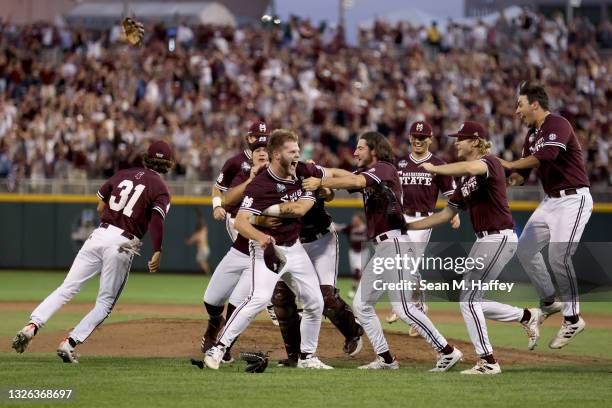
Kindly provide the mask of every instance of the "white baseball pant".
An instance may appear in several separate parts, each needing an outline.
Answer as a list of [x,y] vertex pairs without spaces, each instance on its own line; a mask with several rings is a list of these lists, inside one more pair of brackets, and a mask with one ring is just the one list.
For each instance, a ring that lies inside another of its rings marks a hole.
[[413,291],[408,288],[401,290],[387,290],[381,289],[383,283],[396,284],[402,282],[414,282],[418,287],[419,275],[400,265],[389,269],[385,268],[380,274],[376,271],[377,259],[395,259],[397,255],[410,254],[415,254],[414,243],[410,243],[409,238],[398,230],[386,232],[390,238],[383,242],[375,245],[374,253],[364,268],[362,278],[353,302],[353,311],[364,329],[376,353],[379,354],[390,351],[374,306],[381,296],[386,292],[389,297],[394,312],[405,322],[411,326],[436,350],[440,351],[448,344],[445,338],[440,334],[431,321],[413,302]]
[[339,254],[339,242],[337,234],[334,228],[330,225],[330,232],[318,239],[312,242],[301,244],[309,257],[313,265],[319,280],[319,285],[327,285],[335,287],[337,278]]
[[249,256],[232,247],[217,266],[210,280],[203,297],[204,302],[214,306],[223,306],[227,300],[231,305],[237,305],[243,302],[250,293],[250,278],[251,260]]
[[282,278],[296,295],[296,301],[304,307],[300,326],[301,340],[300,350],[304,353],[312,354],[316,353],[324,304],[317,275],[312,264],[301,243],[297,242],[289,247],[277,246],[278,250],[285,256],[287,263],[278,274],[268,269],[263,258],[263,251],[257,243],[250,241],[251,261],[251,291],[249,296],[240,304],[227,322],[219,338],[222,344],[229,345],[247,328],[253,318],[269,304],[277,281]]
[[485,318],[506,322],[520,322],[523,315],[523,309],[509,305],[483,299],[484,291],[472,287],[472,282],[480,282],[485,283],[496,279],[513,256],[516,251],[518,238],[513,230],[508,229],[496,234],[488,235],[482,238],[478,238],[472,247],[468,257],[475,260],[480,259],[484,266],[479,269],[471,269],[465,273],[463,281],[465,289],[461,293],[460,309],[467,327],[468,333],[478,356],[485,356],[493,353],[493,349],[489,340]]
[[517,256],[535,286],[542,301],[553,301],[556,291],[541,252],[548,243],[548,256],[551,269],[559,288],[563,304],[563,316],[576,316],[580,313],[579,302],[579,296],[575,271],[571,258],[575,252],[585,227],[592,213],[593,207],[593,201],[588,188],[584,187],[577,190],[578,194],[563,196],[559,198],[546,197],[541,203],[529,219],[521,235],[518,245]]
[[121,235],[123,230],[109,224],[108,228],[98,228],[94,230],[90,237],[83,245],[76,256],[70,269],[63,283],[53,292],[32,312],[30,320],[41,328],[61,307],[72,299],[89,279],[100,273],[100,285],[94,308],[85,316],[68,335],[78,343],[83,343],[100,324],[109,316],[127,281],[133,254],[120,250],[120,246],[132,242],[139,243],[138,237],[131,240]]

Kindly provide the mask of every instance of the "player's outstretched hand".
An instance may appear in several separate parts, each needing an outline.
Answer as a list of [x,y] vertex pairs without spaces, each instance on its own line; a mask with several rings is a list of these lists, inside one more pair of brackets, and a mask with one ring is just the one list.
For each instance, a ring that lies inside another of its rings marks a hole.
[[418,166],[427,172],[433,174],[435,174],[435,167],[437,166],[430,164],[432,163],[424,163]]
[[263,216],[257,216],[256,219],[256,225],[267,228],[272,229],[280,227],[282,225],[282,221],[281,219],[277,217]]
[[510,186],[519,186],[523,184],[525,180],[524,179],[520,174],[516,173],[512,173],[508,178],[507,181],[507,185]]
[[221,207],[216,207],[213,211],[213,216],[215,220],[220,221],[224,221],[226,217],[226,211]]
[[161,255],[161,251],[157,251],[155,252],[154,252],[149,262],[148,263],[149,272],[152,273],[156,273],[158,270],[160,262]]
[[504,159],[497,157],[496,157],[499,162],[501,163],[504,168],[504,169],[511,170],[512,170],[512,166],[511,163]]
[[458,214],[456,214],[451,220],[450,222],[451,226],[453,229],[457,229],[460,228],[460,218]]
[[310,191],[315,191],[321,186],[322,180],[321,178],[311,177],[310,177],[302,181],[302,186],[305,190]]
[[267,246],[271,244],[275,244],[275,241],[273,237],[268,235],[263,235],[263,237],[262,238],[258,240],[258,242],[262,249],[265,250]]

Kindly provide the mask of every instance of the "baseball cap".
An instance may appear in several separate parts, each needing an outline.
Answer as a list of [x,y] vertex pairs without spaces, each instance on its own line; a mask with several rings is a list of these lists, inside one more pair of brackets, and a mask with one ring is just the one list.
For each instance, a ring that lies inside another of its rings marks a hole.
[[433,136],[433,130],[431,126],[428,122],[424,121],[416,121],[410,126],[409,133],[410,135],[419,136],[425,136],[429,137]]
[[458,137],[479,138],[488,139],[488,134],[484,126],[478,122],[472,121],[464,121],[457,132],[449,135],[451,137]]
[[257,148],[262,147],[266,147],[268,143],[268,139],[269,139],[267,135],[258,135],[254,143],[249,143],[249,149],[254,152]]
[[269,131],[267,126],[265,122],[261,121],[257,121],[253,123],[252,123],[250,127],[249,126],[248,135],[250,136],[265,135],[269,135]]
[[151,144],[148,149],[148,154],[147,152],[149,158],[168,160],[172,160],[172,151],[170,146],[165,141],[161,140],[157,140],[152,143]]

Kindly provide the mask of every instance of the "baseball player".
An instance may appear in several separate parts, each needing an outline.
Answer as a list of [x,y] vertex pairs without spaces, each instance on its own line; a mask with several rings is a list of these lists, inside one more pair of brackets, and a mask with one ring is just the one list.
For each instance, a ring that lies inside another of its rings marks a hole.
[[[201,341],[201,349],[203,353],[213,346],[225,321],[229,320],[236,307],[248,296],[250,288],[249,272],[251,263],[248,246],[248,240],[239,234],[236,234],[236,238],[228,252],[217,266],[206,289],[203,299],[205,308],[209,316],[207,327]],[[268,135],[260,134],[249,145],[249,159],[246,166],[241,166],[240,171],[233,175],[232,180],[225,194],[225,207],[228,212],[228,219],[233,219],[236,215],[241,198],[247,185],[254,179],[259,169],[265,167],[268,163],[267,143]],[[228,363],[233,362],[230,344],[221,362]],[[226,317],[222,315],[225,302],[228,302]],[[233,221],[228,226],[228,231],[233,231]]]
[[353,280],[351,289],[348,293],[348,298],[353,299],[355,295],[361,278],[362,256],[362,244],[367,241],[367,228],[363,214],[360,212],[355,212],[352,217],[351,224],[338,228],[339,231],[348,235],[349,245],[349,249],[348,253],[349,257],[349,263]]
[[[343,352],[351,356],[358,354],[362,348],[362,342],[363,328],[355,321],[355,317],[351,309],[341,297],[336,287],[339,251],[339,243],[337,233],[333,225],[331,217],[325,208],[325,202],[333,199],[334,194],[329,188],[317,191],[316,203],[302,218],[302,222],[299,239],[312,263],[317,274],[324,303],[323,315],[329,319],[342,334],[345,338]],[[275,289],[272,300],[279,321],[281,333],[284,340],[288,358],[279,362],[281,366],[296,366],[300,349],[300,318],[297,307],[295,295],[283,281],[279,281]],[[298,162],[296,170],[296,177],[300,180],[312,175],[323,177],[326,173],[326,169],[310,163]],[[273,208],[263,211],[264,216],[276,212],[277,216],[283,218],[296,216],[293,203],[289,202],[280,205],[278,209]]]
[[[548,96],[545,89],[541,86],[527,82],[520,87],[516,113],[529,130],[524,142],[522,158],[512,162],[501,161],[505,168],[513,171],[508,181],[508,185],[521,185],[528,176],[532,168],[537,168],[546,196],[527,222],[519,240],[517,256],[537,289],[544,320],[553,313],[563,311],[563,322],[556,336],[549,343],[549,348],[558,349],[563,347],[585,328],[585,321],[580,316],[579,297],[575,272],[571,259],[593,210],[593,202],[589,189],[590,184],[586,173],[581,146],[569,122],[561,116],[550,113]],[[555,302],[555,289],[541,252],[547,243],[550,266],[559,287],[562,302]]]
[[[244,182],[247,177],[241,178],[234,180],[237,175],[242,174],[249,174],[252,163],[252,144],[256,142],[257,138],[263,136],[269,136],[269,131],[265,122],[261,121],[257,121],[251,124],[247,133],[246,140],[249,147],[226,161],[222,168],[213,188],[212,197],[213,216],[215,220],[226,222],[226,229],[231,240],[235,241],[238,234],[234,227],[235,216],[240,206],[241,198],[231,204],[226,203],[227,198],[223,195],[228,192],[230,188],[235,187]],[[267,312],[274,325],[278,325],[278,321],[274,312],[271,302],[267,307]],[[231,312],[228,305],[228,310],[226,313],[226,319],[229,319]],[[245,245],[243,241],[240,245],[244,248]]]
[[260,215],[270,207],[274,208],[266,212],[274,216],[282,202],[293,202],[296,216],[304,215],[315,203],[314,193],[303,191],[295,174],[300,155],[297,136],[290,131],[279,129],[272,133],[268,145],[270,164],[268,168],[262,172],[247,186],[240,210],[237,215],[235,225],[239,233],[250,240],[249,247],[252,262],[250,295],[238,307],[223,329],[215,346],[206,351],[204,362],[209,368],[218,369],[226,348],[244,331],[254,317],[265,308],[271,298],[278,279],[283,279],[297,295],[298,299],[303,306],[303,313],[300,326],[301,340],[298,368],[331,369],[331,367],[323,363],[315,356],[323,311],[323,300],[317,276],[312,264],[299,240],[300,218],[284,218],[280,226],[273,229],[251,225],[251,215]]
[[460,307],[471,340],[480,359],[473,368],[462,371],[462,374],[500,374],[501,369],[493,354],[493,349],[489,341],[485,318],[507,322],[520,322],[528,335],[528,347],[533,350],[539,337],[539,320],[542,312],[537,308],[523,309],[496,302],[483,300],[483,291],[476,283],[495,281],[505,266],[515,253],[518,239],[513,230],[514,226],[506,195],[504,169],[494,156],[489,154],[491,145],[484,127],[479,122],[465,121],[457,133],[450,135],[457,138],[455,144],[458,156],[463,161],[451,164],[437,165],[430,163],[423,163],[420,168],[434,175],[462,177],[459,184],[443,210],[424,219],[407,224],[408,230],[420,230],[429,229],[443,224],[455,217],[460,209],[468,210],[477,239],[470,252],[468,259],[480,260],[482,268],[475,267],[467,271],[464,276]]
[[100,287],[94,308],[87,314],[59,345],[56,353],[65,363],[78,363],[75,347],[79,344],[83,343],[102,322],[109,316],[127,281],[133,256],[138,255],[142,239],[149,228],[153,251],[153,255],[148,263],[149,272],[156,272],[160,264],[163,232],[163,223],[170,206],[170,193],[160,173],[165,174],[172,166],[172,154],[170,146],[164,141],[159,140],[152,143],[143,159],[146,167],[121,170],[104,183],[97,193],[100,200],[97,207],[101,222],[79,251],[63,283],[42,302],[31,314],[30,321],[13,339],[12,347],[19,353],[23,353],[38,331],[61,307],[75,296],[86,282],[97,274],[100,274]]
[[413,250],[407,244],[410,239],[403,233],[405,225],[402,208],[402,191],[390,144],[384,136],[377,132],[366,132],[360,136],[354,156],[358,159],[359,173],[338,177],[308,178],[303,183],[304,188],[311,191],[321,188],[344,189],[360,189],[364,197],[364,204],[368,230],[368,238],[372,240],[375,246],[373,255],[363,269],[363,275],[353,303],[354,313],[363,327],[378,356],[372,363],[359,367],[361,369],[399,369],[399,364],[390,351],[374,308],[375,304],[386,290],[388,294],[394,310],[407,324],[414,326],[419,333],[439,354],[436,366],[430,371],[447,371],[462,359],[463,354],[448,343],[425,314],[414,305],[410,288],[398,290],[393,289],[396,285],[407,281],[415,282],[416,277],[410,273],[404,264],[395,264],[383,271],[378,270],[379,260],[385,263]]
[[[432,154],[429,150],[432,142],[433,130],[430,124],[425,121],[417,121],[412,124],[409,130],[409,137],[412,148],[411,153],[406,157],[402,157],[397,160],[397,167],[403,191],[404,203],[403,201],[404,217],[407,223],[419,220],[433,214],[438,196],[441,192],[446,197],[451,195],[456,187],[452,177],[448,176],[435,176],[422,170],[419,166],[424,163],[439,165],[446,163]],[[408,236],[412,242],[421,243],[420,249],[424,250],[431,236],[431,229],[406,231]],[[415,291],[417,306],[426,314],[426,308],[422,292]],[[460,227],[460,220],[457,214],[451,221],[452,226],[455,230]],[[399,319],[396,313],[392,313],[385,319],[391,324]],[[412,326],[408,334],[412,337],[418,336],[417,331]]]

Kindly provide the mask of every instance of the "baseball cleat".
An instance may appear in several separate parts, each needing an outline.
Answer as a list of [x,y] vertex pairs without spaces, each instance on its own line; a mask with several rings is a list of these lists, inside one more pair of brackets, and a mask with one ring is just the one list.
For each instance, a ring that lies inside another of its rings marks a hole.
[[435,367],[428,371],[432,372],[445,372],[451,369],[455,365],[459,362],[463,360],[463,354],[460,350],[455,347],[450,354],[445,354],[439,353],[437,362]]
[[585,321],[580,317],[579,318],[578,322],[574,324],[564,320],[559,331],[553,339],[549,342],[549,347],[553,349],[559,349],[563,347],[569,343],[574,337],[580,333],[585,329],[586,325]]
[[321,362],[318,358],[313,355],[309,355],[306,359],[299,359],[297,363],[297,368],[310,369],[320,369],[329,370],[334,368]]
[[231,352],[229,350],[225,351],[225,352],[221,361],[222,364],[231,364],[235,362],[235,359],[231,356]]
[[487,362],[486,360],[480,359],[476,365],[472,368],[461,371],[461,374],[472,375],[488,375],[499,374],[502,372],[499,363],[492,364]]
[[389,369],[392,370],[399,369],[399,365],[395,357],[391,363],[385,363],[384,358],[379,356],[378,356],[376,360],[366,365],[360,366],[359,365],[358,369],[365,370],[385,370]]
[[351,289],[350,291],[349,289],[347,296],[348,294],[349,299],[353,299],[355,297],[356,293],[357,292],[353,289]]
[[541,314],[539,324],[541,324],[549,317],[554,314],[561,312],[563,307],[563,303],[558,301],[554,301],[551,305],[545,306],[540,306]]
[[363,341],[361,337],[361,335],[350,340],[345,340],[345,342],[343,346],[343,352],[347,354],[352,357],[356,355],[362,350],[363,346]]
[[531,315],[530,320],[526,323],[520,323],[526,332],[528,337],[528,349],[533,350],[536,345],[540,335],[539,327],[542,313],[539,308],[530,308],[529,311]]
[[392,312],[386,318],[387,323],[391,324],[399,320],[399,316],[396,313]]
[[408,333],[409,337],[419,337],[420,335],[416,329],[415,328],[411,326]]
[[270,319],[275,326],[279,326],[279,322],[275,312],[274,309],[274,307],[270,305],[266,309]]
[[57,351],[57,355],[61,358],[64,363],[78,363],[78,355],[75,351],[75,349],[69,342],[68,338],[65,338],[58,347]]
[[205,353],[204,362],[207,367],[216,370],[218,369],[225,353],[225,348],[220,346],[213,346]]
[[29,323],[17,333],[12,342],[12,347],[15,351],[19,353],[23,353],[30,343],[35,335],[37,330],[37,326],[33,323]]
[[279,367],[283,367],[296,368],[298,364],[298,361],[294,359],[288,358],[287,359],[283,359],[278,361],[277,366]]

